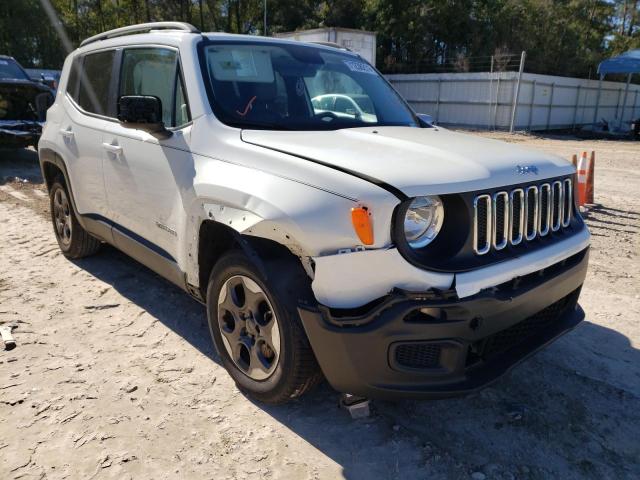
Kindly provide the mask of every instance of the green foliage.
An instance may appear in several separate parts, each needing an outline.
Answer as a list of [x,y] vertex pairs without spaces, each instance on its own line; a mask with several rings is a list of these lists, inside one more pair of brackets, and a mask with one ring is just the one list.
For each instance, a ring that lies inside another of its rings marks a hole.
[[35,66],[45,68],[60,68],[66,55],[58,36],[48,21],[41,7],[39,0],[0,0],[0,54],[13,56],[26,67]]
[[568,75],[586,75],[606,54],[606,39],[612,28],[614,7],[606,0],[453,0],[446,2],[435,0],[369,0],[368,7],[370,13],[368,28],[378,31],[380,68],[402,70],[404,65],[410,70],[417,64],[425,64],[423,70],[458,62],[461,55],[474,59],[488,71],[491,56],[499,49],[515,52],[526,50],[528,55],[527,70]]
[[615,16],[614,31],[609,43],[609,49],[611,53],[618,54],[633,49],[640,49],[640,0],[615,0]]
[[[497,53],[527,51],[527,71],[578,76],[593,76],[598,62],[611,55],[633,48],[640,48],[640,0],[301,0],[268,0],[268,34],[324,26],[359,28],[378,32],[378,67],[385,71],[424,71],[481,69],[488,70],[491,56]],[[263,34],[263,0],[0,0],[0,53],[14,55],[23,65],[58,69],[67,55],[57,27],[62,27],[74,48],[83,39],[102,31],[126,25],[151,21],[178,20],[192,23],[204,31],[223,31],[254,34]],[[42,6],[50,2],[59,20],[59,25],[53,25]],[[500,68],[500,58],[508,57],[494,57],[494,67]]]

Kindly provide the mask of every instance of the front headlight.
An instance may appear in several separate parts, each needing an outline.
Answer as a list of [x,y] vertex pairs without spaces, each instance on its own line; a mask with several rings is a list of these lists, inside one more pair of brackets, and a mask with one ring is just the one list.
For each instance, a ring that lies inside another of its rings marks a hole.
[[423,248],[434,240],[442,226],[444,218],[444,210],[442,202],[438,196],[425,196],[423,197],[417,197],[412,200],[406,212],[404,220],[404,231],[407,242],[411,248],[416,249]]

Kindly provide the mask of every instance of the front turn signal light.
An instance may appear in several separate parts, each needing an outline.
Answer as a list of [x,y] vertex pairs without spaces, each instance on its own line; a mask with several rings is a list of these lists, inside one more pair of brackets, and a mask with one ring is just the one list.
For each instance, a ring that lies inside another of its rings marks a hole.
[[372,222],[370,212],[366,207],[356,207],[351,210],[352,223],[355,231],[363,245],[373,245],[374,241]]

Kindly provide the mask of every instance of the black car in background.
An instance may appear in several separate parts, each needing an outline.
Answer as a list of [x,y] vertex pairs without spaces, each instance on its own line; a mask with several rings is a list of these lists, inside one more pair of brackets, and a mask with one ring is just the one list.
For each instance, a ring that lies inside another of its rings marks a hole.
[[37,145],[46,116],[46,111],[53,104],[55,91],[41,82],[33,81],[22,67],[11,57],[0,55],[0,147],[19,148]]
[[57,70],[45,69],[27,68],[25,70],[29,76],[33,81],[42,83],[46,85],[54,90],[57,90],[61,75],[61,71]]

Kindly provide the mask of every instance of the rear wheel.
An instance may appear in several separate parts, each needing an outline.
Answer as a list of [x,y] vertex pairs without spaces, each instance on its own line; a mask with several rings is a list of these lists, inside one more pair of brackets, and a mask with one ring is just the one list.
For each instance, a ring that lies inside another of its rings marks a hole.
[[268,284],[262,274],[242,252],[235,251],[227,254],[218,261],[211,274],[207,292],[207,306],[210,330],[215,344],[225,367],[240,389],[256,399],[268,403],[283,403],[304,393],[317,384],[322,378],[320,371],[299,319],[295,297],[296,283],[290,268],[278,268],[278,280]]
[[62,181],[56,180],[52,185],[49,192],[50,196],[50,207],[53,226],[55,235],[62,253],[69,258],[76,259],[88,256],[95,253],[100,249],[101,243],[99,240],[89,234],[78,222],[66,187]]

